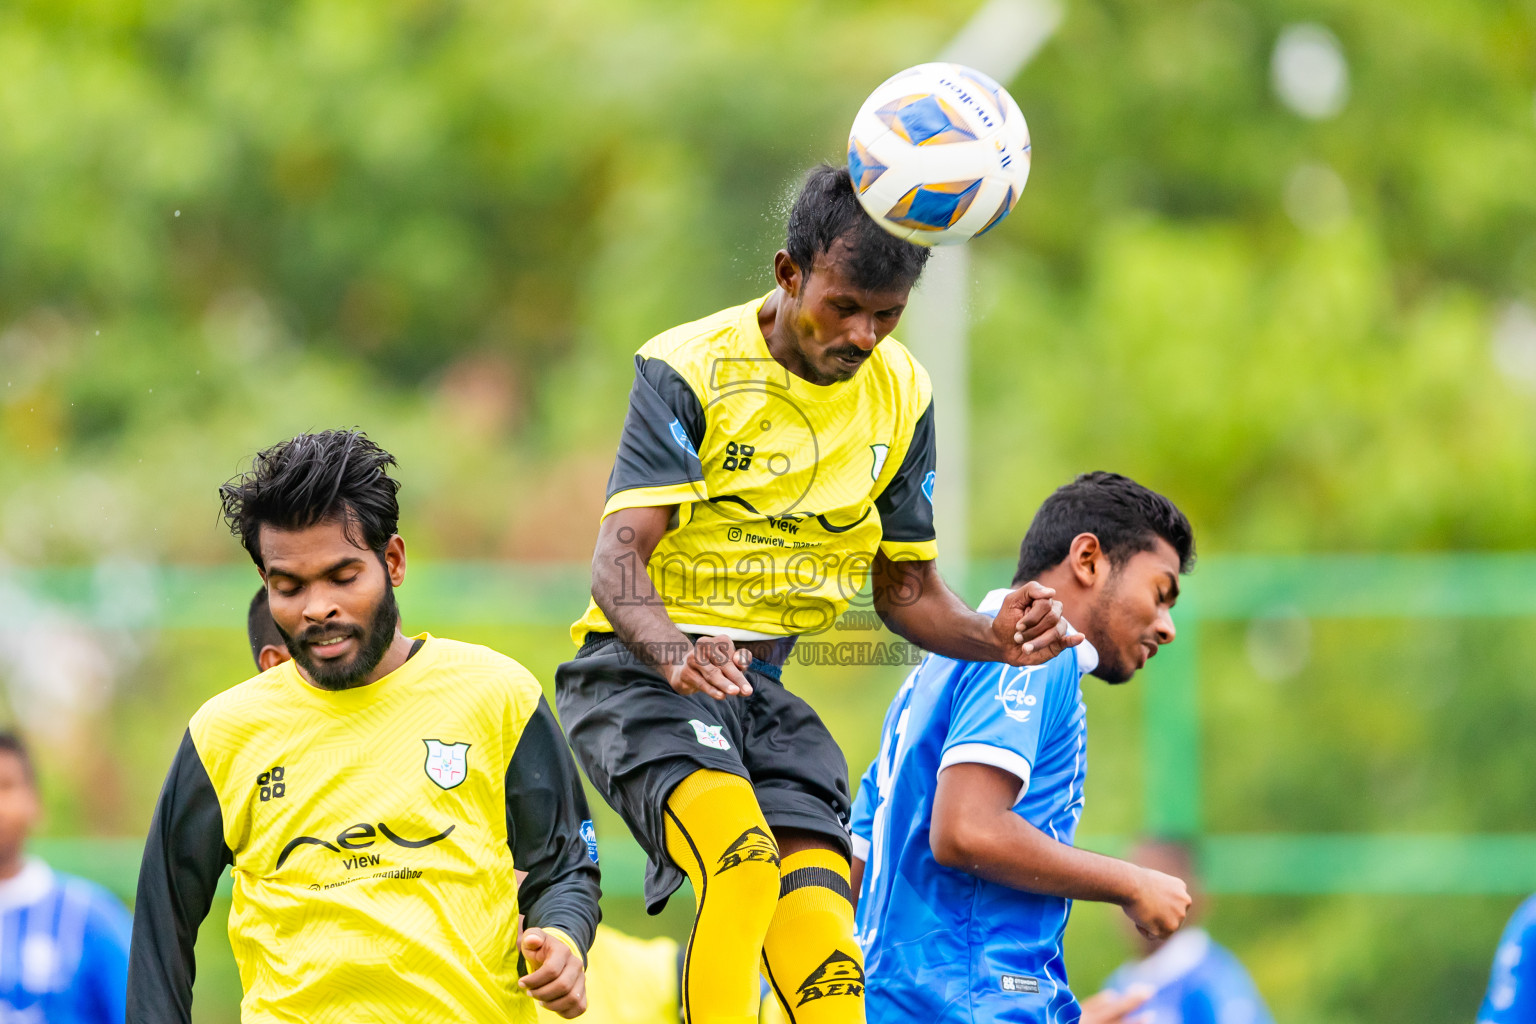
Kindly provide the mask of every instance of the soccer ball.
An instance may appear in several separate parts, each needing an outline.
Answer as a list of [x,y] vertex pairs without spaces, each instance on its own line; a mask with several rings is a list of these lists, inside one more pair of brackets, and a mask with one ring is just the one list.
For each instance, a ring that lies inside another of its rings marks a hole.
[[924,246],[957,244],[989,231],[1011,211],[1025,185],[1030,167],[1030,141],[1026,121],[1012,97],[996,82],[981,72],[958,64],[937,62],[914,66],[891,77],[874,90],[858,112],[849,137],[847,165],[860,202],[873,219],[897,236]]

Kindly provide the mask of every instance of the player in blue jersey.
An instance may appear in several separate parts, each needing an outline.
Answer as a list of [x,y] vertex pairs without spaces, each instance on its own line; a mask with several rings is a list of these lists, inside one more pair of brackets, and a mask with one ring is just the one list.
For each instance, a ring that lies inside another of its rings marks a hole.
[[84,880],[54,872],[46,864],[25,854],[25,842],[42,813],[32,760],[25,744],[14,732],[0,730],[0,1022],[7,1024],[123,1024],[125,1016],[127,961],[131,921],[125,908],[105,890]]
[[[1132,984],[1118,989],[1106,988],[1094,996],[1082,1001],[1080,1024],[1154,1024],[1138,1013],[1155,992],[1152,988],[1139,984]],[[874,809],[875,780],[879,762],[873,760],[861,781],[853,806],[850,819],[851,839],[855,853],[852,863],[852,880],[856,899],[869,853]]]
[[[1035,668],[961,661],[929,654],[902,686],[885,717],[881,746],[856,833],[855,853],[864,862],[856,922],[867,960],[867,1014],[870,1024],[1020,1022],[1070,1024],[1081,1016],[1063,969],[1062,938],[1072,898],[1117,903],[1145,934],[1165,937],[1181,925],[1190,901],[1182,880],[1071,846],[1083,805],[1086,725],[1079,680],[1089,672],[1111,683],[1125,682],[1176,634],[1170,613],[1194,556],[1193,529],[1169,500],[1117,474],[1090,472],[1054,492],[1036,514],[1022,544],[1015,581],[1036,580],[1054,591],[1065,619],[1080,629],[1085,641]],[[1007,589],[990,593],[978,610],[996,612]]]
[[1503,932],[1495,957],[1488,990],[1477,1018],[1478,1024],[1529,1024],[1536,1021],[1536,896],[1531,896],[1517,909]]
[[[1164,941],[1142,935],[1143,959],[1120,967],[1105,984],[1110,990],[1127,991],[1139,986],[1152,991],[1142,1014],[1146,1024],[1273,1024],[1270,1013],[1245,969],[1232,953],[1214,941],[1202,928],[1186,926]],[[1177,842],[1153,841],[1138,844],[1129,857],[1135,863],[1183,878],[1193,891],[1198,889],[1192,853],[1186,845]],[[1197,905],[1204,902],[1197,891],[1192,893]]]

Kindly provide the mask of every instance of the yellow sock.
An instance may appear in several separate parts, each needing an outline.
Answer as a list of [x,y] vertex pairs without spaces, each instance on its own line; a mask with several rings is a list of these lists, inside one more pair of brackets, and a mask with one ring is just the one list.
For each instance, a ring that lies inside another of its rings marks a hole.
[[779,861],[777,847],[748,781],[725,772],[700,769],[687,777],[673,791],[666,803],[667,848],[674,861],[689,877],[696,896],[696,918],[685,955],[680,995],[684,1024],[756,1024],[759,1005],[758,967],[764,939],[779,896]]
[[854,916],[849,879],[849,864],[841,855],[830,850],[812,849],[785,856],[781,865],[781,894],[764,943],[763,970],[791,1024],[862,1024],[864,1017],[864,963],[862,951],[854,938]]

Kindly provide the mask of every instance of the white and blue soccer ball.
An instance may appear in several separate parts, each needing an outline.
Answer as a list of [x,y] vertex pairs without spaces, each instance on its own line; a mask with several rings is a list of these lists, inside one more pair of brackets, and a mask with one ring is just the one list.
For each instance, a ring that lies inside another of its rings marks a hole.
[[1026,183],[1030,166],[1030,141],[1027,124],[1016,103],[1002,86],[979,71],[955,63],[937,62],[914,66],[890,78],[873,91],[858,113],[849,136],[848,166],[860,203],[873,219],[897,236],[922,245],[957,244],[991,230],[1012,210]]

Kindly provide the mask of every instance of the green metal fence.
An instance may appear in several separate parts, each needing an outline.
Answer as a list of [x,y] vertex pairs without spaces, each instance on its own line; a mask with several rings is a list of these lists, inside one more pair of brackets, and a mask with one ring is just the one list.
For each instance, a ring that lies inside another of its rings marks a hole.
[[[1202,850],[1207,888],[1216,892],[1258,894],[1353,893],[1499,893],[1536,891],[1536,834],[1210,834],[1202,828],[1201,791],[1200,636],[1204,624],[1250,620],[1284,607],[1310,619],[1536,617],[1536,554],[1451,554],[1412,556],[1211,557],[1187,582],[1176,616],[1181,639],[1162,654],[1148,675],[1144,723],[1144,822],[1150,832],[1192,838]],[[244,566],[147,568],[128,564],[90,568],[13,571],[0,574],[0,585],[108,627],[144,629],[225,628],[242,621],[251,586],[250,569]],[[414,567],[409,598],[412,615],[443,625],[564,625],[586,599],[586,573],[582,567],[431,563]],[[64,869],[95,878],[122,894],[131,894],[140,844],[132,839],[54,839],[37,843],[38,852]],[[604,837],[605,889],[615,895],[638,895],[643,856],[630,841]],[[973,567],[972,579],[1007,579],[1012,565],[983,563]],[[1124,845],[1123,836],[1083,836],[1082,843],[1112,852]],[[11,600],[9,610],[24,617],[29,603]]]
[[1524,554],[1451,554],[1408,556],[1225,557],[1206,560],[1185,587],[1177,615],[1181,638],[1159,658],[1160,670],[1150,677],[1145,719],[1145,820],[1149,831],[1194,837],[1201,844],[1207,888],[1220,892],[1276,894],[1325,893],[1480,893],[1529,892],[1536,888],[1536,834],[1261,834],[1227,835],[1204,833],[1201,812],[1200,634],[1203,624],[1249,620],[1284,608],[1310,619],[1536,617],[1536,556]]

